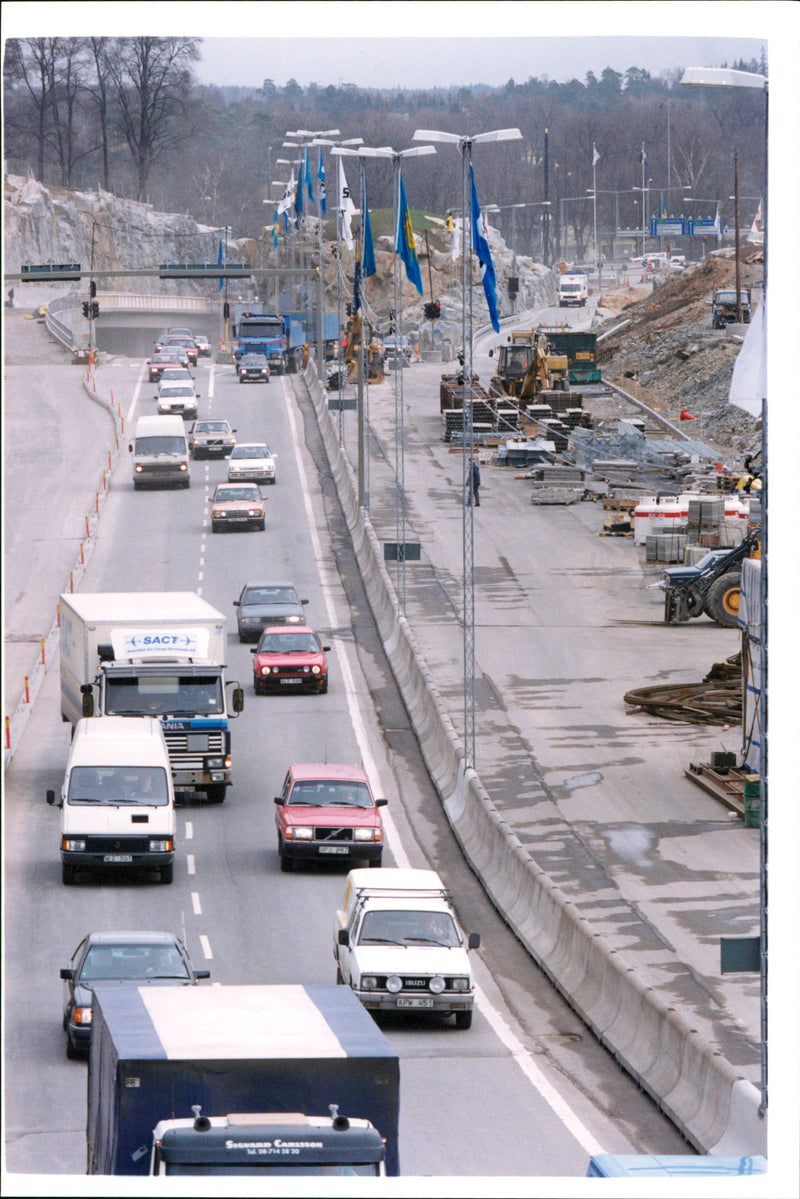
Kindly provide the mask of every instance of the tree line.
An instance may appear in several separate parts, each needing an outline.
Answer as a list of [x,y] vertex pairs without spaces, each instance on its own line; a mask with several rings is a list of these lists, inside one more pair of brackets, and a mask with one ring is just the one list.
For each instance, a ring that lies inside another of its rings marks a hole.
[[[301,150],[283,146],[289,130],[338,127],[342,138],[362,137],[368,145],[407,148],[417,127],[469,134],[513,125],[522,131],[523,141],[474,146],[473,159],[481,204],[498,210],[492,220],[517,252],[553,258],[568,238],[579,251],[590,243],[595,216],[601,238],[620,228],[643,229],[647,216],[714,215],[712,201],[720,201],[732,220],[734,152],[739,150],[739,190],[749,212],[764,188],[765,101],[756,89],[709,90],[680,87],[678,72],[656,78],[635,66],[622,73],[608,69],[562,83],[534,78],[496,88],[482,86],[405,91],[312,85],[304,88],[292,79],[283,88],[267,78],[260,89],[201,85],[194,74],[202,40],[197,38],[9,38],[4,63],[5,152],[8,171],[22,175],[29,169],[45,184],[103,190],[153,204],[158,210],[186,212],[200,223],[230,226],[234,237],[260,237]],[[411,207],[436,214],[460,210],[462,199],[461,157],[453,146],[439,145],[437,156],[405,162],[403,169]],[[368,164],[370,208],[392,206],[392,164],[374,160]],[[723,65],[766,75],[763,52],[760,59]],[[358,163],[345,159],[349,186],[358,199]],[[327,157],[328,197],[334,197],[335,163]]]

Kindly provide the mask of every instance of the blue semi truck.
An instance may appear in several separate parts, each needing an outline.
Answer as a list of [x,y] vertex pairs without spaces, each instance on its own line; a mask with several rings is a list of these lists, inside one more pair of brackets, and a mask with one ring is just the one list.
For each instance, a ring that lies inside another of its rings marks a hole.
[[[279,1168],[301,1174],[337,1172],[398,1175],[399,1059],[383,1034],[348,987],[315,985],[184,987],[141,987],[98,984],[95,988],[88,1079],[87,1153],[89,1174],[214,1173],[248,1173]],[[274,1153],[276,1136],[288,1152]],[[375,1129],[384,1152],[377,1152]]]
[[[274,374],[295,373],[302,368],[304,346],[310,346],[312,355],[317,336],[317,319],[315,313],[287,312],[281,313],[260,311],[240,304],[234,308],[234,358],[237,362],[244,354],[257,353],[265,355]],[[323,317],[323,339],[327,347],[336,344],[338,337],[338,322],[336,314],[325,313]],[[335,347],[330,356],[335,358]]]

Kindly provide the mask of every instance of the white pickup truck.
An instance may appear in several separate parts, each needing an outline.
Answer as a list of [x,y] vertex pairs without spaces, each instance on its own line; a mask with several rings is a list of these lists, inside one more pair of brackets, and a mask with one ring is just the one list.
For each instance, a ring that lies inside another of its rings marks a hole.
[[467,1029],[471,1026],[474,1000],[474,984],[468,950],[479,948],[480,936],[476,933],[465,935],[458,926],[447,890],[436,871],[389,869],[354,869],[348,874],[342,908],[337,912],[334,929],[334,956],[337,963],[337,983],[349,985],[368,1011],[431,1012],[454,1014],[457,1029]]

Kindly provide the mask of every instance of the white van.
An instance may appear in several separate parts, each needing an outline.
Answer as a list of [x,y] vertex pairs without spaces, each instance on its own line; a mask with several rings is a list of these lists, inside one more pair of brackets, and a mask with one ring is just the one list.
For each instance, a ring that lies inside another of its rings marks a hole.
[[186,419],[197,419],[199,394],[195,392],[194,385],[191,381],[177,380],[165,380],[160,382],[158,391],[155,397],[158,415],[179,415]]
[[184,487],[190,487],[190,456],[187,436],[182,418],[178,416],[142,416],[137,419],[133,441],[128,445],[133,457],[133,480],[135,490],[150,484],[173,484]]
[[[139,869],[159,872],[161,883],[172,883],[173,875],[176,818],[171,768],[161,722],[155,717],[103,717],[81,719],[76,726],[58,805],[61,810],[61,853],[63,885],[73,884],[76,872],[100,869]],[[49,805],[56,805],[55,791],[48,790],[46,796]]]
[[586,306],[588,294],[588,280],[585,274],[574,273],[560,275],[558,281],[558,299],[559,307],[570,306]]

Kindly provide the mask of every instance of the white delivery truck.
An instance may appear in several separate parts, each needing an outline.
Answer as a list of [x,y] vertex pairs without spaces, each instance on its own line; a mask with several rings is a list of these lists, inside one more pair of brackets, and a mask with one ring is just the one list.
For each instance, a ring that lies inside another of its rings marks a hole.
[[468,950],[479,948],[480,936],[476,933],[465,935],[458,926],[448,891],[435,871],[384,868],[351,870],[348,875],[342,907],[335,916],[333,953],[337,964],[337,982],[349,986],[368,1010],[453,1014],[458,1029],[468,1029],[473,1021],[474,983]]
[[[114,869],[159,871],[161,883],[172,883],[176,826],[174,797],[169,758],[160,722],[152,717],[124,718],[80,719],[74,734],[58,805],[61,810],[60,847],[63,884],[72,884],[78,871]],[[49,805],[57,804],[54,790],[48,790],[46,797]]]
[[209,802],[221,803],[231,782],[231,754],[229,720],[242,711],[244,699],[240,683],[226,678],[226,620],[223,614],[194,592],[105,592],[97,593],[63,593],[60,598],[61,716],[75,727],[82,716],[157,716],[163,724],[176,789],[204,792]]
[[559,276],[558,283],[558,299],[559,307],[572,306],[586,306],[588,294],[588,282],[586,274],[572,273],[567,273]]
[[190,484],[190,456],[187,436],[182,417],[177,415],[140,416],[136,423],[133,440],[129,444],[132,460],[134,489],[139,489],[147,485],[160,485],[171,484],[188,488]]

